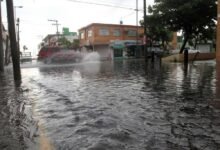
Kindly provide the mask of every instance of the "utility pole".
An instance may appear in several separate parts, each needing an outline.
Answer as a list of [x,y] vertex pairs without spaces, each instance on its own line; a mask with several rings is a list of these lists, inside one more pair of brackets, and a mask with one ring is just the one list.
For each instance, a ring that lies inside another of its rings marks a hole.
[[136,26],[137,28],[136,31],[137,29],[136,34],[136,43],[138,46],[138,0],[136,0]]
[[147,33],[146,29],[147,31],[146,26],[146,0],[144,0],[144,47],[145,59],[147,60],[148,59],[148,55],[147,44]]
[[1,5],[1,1],[3,0],[0,0],[0,72],[4,72],[4,54],[3,45],[3,41],[2,26],[2,20]]
[[139,12],[138,7],[138,0],[136,0],[136,10],[135,8],[136,12],[136,52],[135,56],[138,57],[140,56],[140,49],[138,47],[138,10]]
[[62,25],[58,23],[58,20],[54,20],[48,19],[48,21],[55,22],[55,23],[51,25],[55,25],[56,27],[57,32],[56,33],[58,38],[57,43],[59,40],[59,28],[58,30],[59,25]]
[[13,0],[6,0],[7,11],[8,25],[9,34],[10,38],[10,42],[12,58],[13,66],[14,80],[17,81],[21,81],[21,77],[20,62],[20,53],[19,53],[16,41],[15,25],[14,14]]

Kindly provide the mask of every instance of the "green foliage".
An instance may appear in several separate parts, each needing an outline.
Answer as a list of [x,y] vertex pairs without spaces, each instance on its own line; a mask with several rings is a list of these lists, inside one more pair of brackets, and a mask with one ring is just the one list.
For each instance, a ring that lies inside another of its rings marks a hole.
[[62,38],[59,38],[59,43],[62,47],[69,48],[78,49],[79,47],[79,40],[77,39],[73,40],[73,42],[71,42],[64,37],[60,37]]
[[73,46],[76,50],[77,48],[78,50],[80,43],[79,39],[75,39],[73,42]]
[[153,16],[156,16],[159,22],[164,26],[173,31],[183,31],[184,35],[184,40],[183,45],[181,49],[181,53],[184,48],[187,41],[199,37],[205,39],[213,37],[214,30],[215,30],[217,14],[217,1],[215,0],[155,0],[155,3],[151,9],[149,9],[149,12],[152,12]]
[[69,41],[64,37],[60,37],[58,41],[60,45],[66,48],[71,48],[72,43]]
[[[152,15],[147,15],[146,18],[147,22],[146,24],[147,32],[146,30],[147,34],[147,37],[150,39],[151,43],[152,44],[161,43],[164,49],[166,49],[166,44],[171,41],[172,37],[172,33],[167,27],[162,24],[161,25],[160,18],[159,19],[157,15],[154,15],[150,14]],[[144,26],[144,25],[143,21],[140,21],[141,25]],[[149,7],[149,11],[152,10],[152,7]]]

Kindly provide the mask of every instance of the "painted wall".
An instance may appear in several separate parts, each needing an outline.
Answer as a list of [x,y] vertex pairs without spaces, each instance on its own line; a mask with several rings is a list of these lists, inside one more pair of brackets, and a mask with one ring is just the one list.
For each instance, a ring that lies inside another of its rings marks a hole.
[[[111,41],[118,40],[136,40],[137,38],[136,36],[128,36],[129,29],[130,30],[137,31],[137,26],[125,25],[121,25],[103,24],[91,24],[91,25],[81,29],[79,31],[80,34],[83,33],[84,37],[80,37],[80,42],[81,46],[90,45],[109,45]],[[139,35],[143,35],[144,31],[143,27],[138,27],[138,35],[138,40],[142,40],[142,37]],[[107,29],[108,31],[108,35],[100,35],[100,30],[102,30],[103,29]],[[114,30],[118,30],[120,31],[120,35],[118,36],[114,35]],[[89,33],[92,33],[92,36],[89,36]]]

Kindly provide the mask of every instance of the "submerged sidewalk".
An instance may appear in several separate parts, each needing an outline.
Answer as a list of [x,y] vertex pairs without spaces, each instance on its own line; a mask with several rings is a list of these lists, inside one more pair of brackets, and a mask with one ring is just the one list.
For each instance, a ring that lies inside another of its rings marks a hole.
[[0,130],[0,149],[3,150],[19,150],[28,149],[29,146],[34,144],[33,137],[35,136],[37,128],[37,125],[28,114],[30,110],[27,110],[28,106],[26,109],[25,107],[28,103],[27,99],[24,95],[25,91],[20,87],[18,87],[18,88],[14,86],[13,78],[11,77],[11,73],[6,72],[8,73],[0,74]]

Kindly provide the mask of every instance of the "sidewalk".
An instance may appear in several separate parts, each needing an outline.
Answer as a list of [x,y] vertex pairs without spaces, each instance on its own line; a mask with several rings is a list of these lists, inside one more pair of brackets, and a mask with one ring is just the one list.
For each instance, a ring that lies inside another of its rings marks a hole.
[[32,140],[34,136],[33,132],[33,128],[37,129],[36,124],[37,123],[32,120],[31,120],[29,116],[27,116],[27,111],[25,107],[27,105],[27,101],[25,100],[24,91],[20,88],[15,88],[13,80],[13,78],[7,76],[11,76],[11,73],[6,72],[8,73],[0,74],[0,150],[21,150],[28,149],[29,146],[35,143]]

